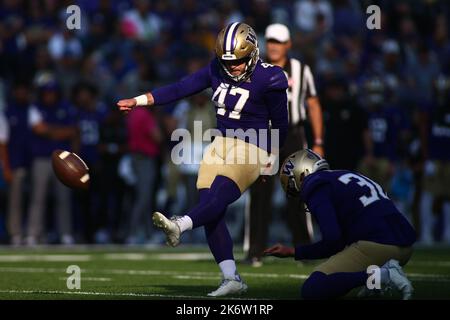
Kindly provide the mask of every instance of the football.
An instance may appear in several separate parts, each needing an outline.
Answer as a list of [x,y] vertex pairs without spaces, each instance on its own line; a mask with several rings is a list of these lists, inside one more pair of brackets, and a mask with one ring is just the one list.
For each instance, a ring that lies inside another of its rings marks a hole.
[[89,169],[85,162],[76,154],[68,151],[60,150],[55,150],[52,154],[52,163],[53,169],[58,179],[65,185],[70,188],[88,190],[90,181],[89,173]]

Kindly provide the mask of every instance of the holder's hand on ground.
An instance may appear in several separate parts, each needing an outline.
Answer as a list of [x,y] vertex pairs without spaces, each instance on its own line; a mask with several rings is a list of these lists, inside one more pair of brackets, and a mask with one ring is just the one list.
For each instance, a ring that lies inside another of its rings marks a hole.
[[281,244],[277,244],[265,250],[264,253],[265,256],[273,256],[281,258],[291,257],[295,256],[295,249],[291,247],[285,246]]

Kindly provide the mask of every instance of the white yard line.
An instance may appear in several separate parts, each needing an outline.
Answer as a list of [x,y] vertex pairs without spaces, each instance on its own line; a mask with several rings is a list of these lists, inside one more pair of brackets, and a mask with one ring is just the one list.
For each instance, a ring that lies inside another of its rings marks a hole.
[[[206,260],[213,261],[213,258],[211,254],[206,252],[200,253],[159,253],[151,252],[147,253],[137,252],[124,253],[118,252],[116,253],[107,253],[94,255],[90,254],[37,254],[33,253],[27,254],[0,254],[0,263],[21,262],[77,262],[99,260],[126,261],[162,260],[163,261],[191,261]],[[433,267],[450,268],[450,261],[446,260],[437,260],[435,261],[413,261],[409,262],[408,266],[427,267]]]
[[213,260],[213,257],[211,253],[172,253],[170,254],[155,254],[150,256],[151,259],[164,260],[176,260],[186,261],[207,260]]
[[28,255],[0,255],[0,262],[34,262],[38,261],[39,262],[43,261],[52,262],[71,262],[92,261],[92,255],[84,255],[74,254],[76,255],[66,254],[63,255],[59,254],[49,254],[43,255],[32,254]]
[[[113,297],[134,297],[172,299],[207,299],[207,296],[174,295],[168,294],[139,293],[127,292],[107,292],[85,291],[36,290],[0,290],[0,293],[24,295],[40,294],[92,296]],[[168,276],[180,280],[216,280],[220,279],[219,273],[215,272],[168,271],[156,270],[136,270],[114,269],[105,269],[98,272],[103,274],[161,276]],[[0,272],[11,273],[65,273],[65,269],[61,268],[30,268],[22,267],[18,268],[12,267],[0,267]],[[406,274],[414,281],[432,281],[450,283],[450,275],[413,273]],[[248,273],[242,273],[243,277],[253,278],[258,278],[262,277],[269,278],[282,278],[305,279],[310,275],[304,274]],[[113,281],[113,278],[99,277],[88,277],[82,276],[82,281],[101,281],[99,282]],[[262,300],[270,298],[244,298],[226,298],[234,300]],[[93,273],[92,271],[83,269],[81,273]],[[63,277],[59,277],[60,281],[68,279]]]
[[175,260],[186,261],[209,260],[213,260],[213,256],[209,253],[164,253],[160,254],[154,253],[113,253],[109,254],[105,254],[100,256],[100,257],[106,260],[128,260],[133,261],[133,260],[137,261],[146,260],[168,260],[170,261]]
[[[108,274],[118,274],[135,275],[158,276],[170,276],[187,275],[201,277],[209,276],[210,277],[220,278],[220,273],[216,272],[207,272],[185,271],[173,271],[151,270],[137,270],[115,269],[107,269],[100,271]],[[306,279],[309,275],[301,274],[286,274],[264,273],[245,273],[239,273],[244,277],[269,278],[289,278]],[[0,272],[2,269],[0,267]]]
[[[107,274],[126,275],[157,276],[169,276],[178,279],[200,279],[209,280],[220,279],[220,273],[216,272],[175,271],[151,270],[137,270],[115,269],[103,269],[95,271],[95,273]],[[66,269],[50,268],[37,268],[15,267],[0,267],[0,272],[19,273],[65,273]],[[283,274],[269,273],[249,273],[245,272],[240,274],[244,277],[253,278],[284,278],[301,279],[303,280],[308,278],[310,274],[291,274],[287,273]],[[431,281],[450,282],[450,275],[415,273],[407,273],[407,275],[416,281]],[[92,274],[91,270],[82,269],[80,272]]]
[[206,280],[208,281],[213,280],[217,280],[220,278],[216,276],[198,276],[180,275],[172,275],[174,276],[170,276],[175,279],[188,280]]
[[[15,294],[46,294],[69,295],[82,295],[105,296],[113,296],[138,297],[161,298],[186,299],[216,299],[211,297],[203,296],[176,295],[155,294],[137,293],[123,292],[124,293],[109,292],[81,291],[69,291],[47,290],[0,290],[0,293]],[[227,297],[227,300],[265,300],[265,298],[260,299],[248,298]]]
[[12,262],[29,262],[44,261],[54,262],[77,261],[105,260],[122,261],[132,261],[155,260],[182,261],[214,260],[210,253],[172,253],[168,254],[144,253],[108,253],[106,254],[96,255],[96,256],[88,254],[16,254],[0,255],[0,263],[5,262],[5,263]]
[[67,269],[57,268],[48,268],[20,267],[0,267],[0,272],[8,272],[15,273],[13,272],[20,273],[65,273]]
[[450,267],[450,261],[412,261],[407,264],[410,266],[418,266],[435,267],[433,266],[440,267]]
[[110,254],[105,254],[101,256],[106,260],[120,260],[139,261],[149,259],[148,254],[142,253],[108,253]]
[[[99,277],[82,277],[83,282],[84,281],[101,282],[108,282],[113,280],[111,278]],[[67,281],[67,277],[60,277],[59,280]]]
[[407,273],[407,276],[413,279],[415,280],[413,281],[427,281],[446,282],[450,282],[450,275],[434,274],[411,273],[410,273]]

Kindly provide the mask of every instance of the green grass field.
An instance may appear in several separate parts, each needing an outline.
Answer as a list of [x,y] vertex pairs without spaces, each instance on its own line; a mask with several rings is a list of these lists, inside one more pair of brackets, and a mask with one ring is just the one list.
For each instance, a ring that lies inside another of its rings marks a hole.
[[[206,298],[207,293],[217,288],[221,276],[207,248],[182,246],[174,249],[164,247],[154,248],[114,246],[116,247],[78,247],[69,249],[61,247],[45,247],[33,249],[13,249],[6,247],[0,248],[0,299],[175,299]],[[262,267],[256,268],[238,263],[238,269],[249,286],[249,292],[236,298],[253,299],[299,299],[299,286],[310,273],[315,264],[300,264],[292,260],[268,258]],[[405,269],[415,288],[414,299],[450,299],[450,247],[431,249],[416,249],[412,259]],[[72,290],[67,289],[67,268],[70,264],[81,267],[81,288]],[[235,250],[237,259],[243,258],[239,248]],[[357,292],[351,292],[346,298],[354,298]]]

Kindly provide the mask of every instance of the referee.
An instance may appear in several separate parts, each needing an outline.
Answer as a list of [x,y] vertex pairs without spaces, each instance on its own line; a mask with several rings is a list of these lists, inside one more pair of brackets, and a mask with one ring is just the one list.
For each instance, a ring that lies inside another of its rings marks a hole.
[[[267,62],[282,67],[288,78],[288,104],[289,126],[288,136],[284,146],[280,153],[280,163],[294,152],[308,147],[304,127],[308,115],[313,135],[313,150],[323,156],[323,126],[322,111],[316,91],[313,75],[309,66],[293,58],[289,58],[288,54],[291,44],[289,28],[281,24],[271,24],[266,29],[265,33]],[[246,253],[246,261],[255,266],[260,266],[262,253],[266,246],[272,210],[272,198],[276,176],[269,176],[257,180],[250,189],[250,202],[246,209],[246,218],[244,244],[244,249]],[[312,223],[310,215],[305,213],[304,206],[298,199],[287,199],[287,210],[284,210],[286,220],[292,235],[293,245],[310,243],[313,234]]]

